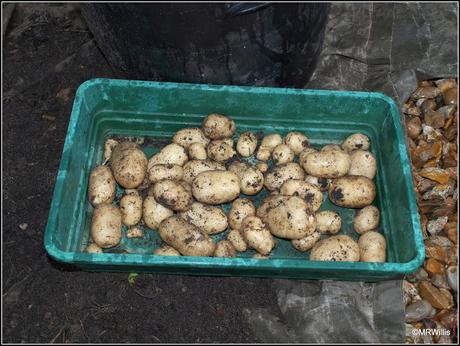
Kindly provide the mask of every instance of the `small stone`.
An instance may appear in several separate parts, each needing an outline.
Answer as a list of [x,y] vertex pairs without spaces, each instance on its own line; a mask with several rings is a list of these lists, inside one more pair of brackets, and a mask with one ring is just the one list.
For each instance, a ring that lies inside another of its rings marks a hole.
[[431,213],[433,217],[437,217],[443,215],[448,215],[452,213],[456,210],[456,202],[455,198],[451,197],[448,197],[438,206],[433,209]]
[[24,231],[28,228],[28,224],[27,223],[23,223],[19,225],[19,228]]
[[430,258],[426,260],[425,265],[425,269],[431,276],[436,274],[440,274],[444,273],[444,266],[438,261],[432,258]]
[[456,226],[451,228],[450,227],[447,231],[448,238],[455,244],[457,244],[458,240],[458,234]]
[[[417,175],[419,178],[418,180],[417,178],[416,186],[417,190],[421,193],[424,193],[433,188],[436,184],[434,181],[420,177]],[[424,198],[427,199],[429,198]]]
[[458,284],[458,267],[456,266],[450,266],[452,267],[448,267],[446,271],[446,275],[447,281],[451,289],[457,292]]
[[427,230],[430,234],[434,235],[440,232],[448,221],[448,217],[446,216],[442,216],[434,220],[430,220],[427,225]]
[[456,88],[452,88],[447,90],[442,94],[443,96],[443,100],[446,105],[457,105],[458,91],[458,89]]
[[424,119],[426,124],[434,128],[442,128],[444,125],[446,120],[443,114],[438,111],[432,111],[430,110],[425,113]]
[[412,283],[426,280],[429,278],[428,274],[424,269],[423,267],[420,267],[418,271],[412,274],[407,275],[406,278],[408,281]]
[[416,89],[416,90],[411,96],[411,98],[415,99],[424,98],[434,98],[440,94],[441,92],[437,87],[431,86],[424,86]]
[[450,288],[447,282],[446,277],[444,274],[436,274],[431,278],[431,282],[438,288],[450,289],[448,288]]
[[411,116],[419,116],[421,115],[421,111],[419,107],[415,106],[413,106],[405,109],[404,114]]
[[432,82],[429,80],[423,80],[418,82],[418,87],[434,86],[433,82]]
[[442,114],[445,118],[446,119],[452,116],[456,110],[456,106],[454,105],[447,105],[438,109],[437,112]]
[[453,246],[453,243],[446,237],[438,235],[433,235],[435,236],[430,236],[427,240],[427,244],[433,245],[437,245],[445,248],[449,248]]
[[412,302],[412,303],[418,300],[422,300],[415,285],[411,283],[406,280],[403,280],[403,286],[402,284],[403,292],[403,300],[405,304],[406,305]]
[[421,297],[429,302],[433,307],[441,309],[445,309],[449,308],[450,303],[447,297],[442,293],[428,281],[424,281],[419,284],[419,292]]
[[443,136],[439,130],[435,129],[432,127],[425,124],[422,124],[422,131],[423,135],[426,139],[428,142],[441,141],[443,138]]
[[447,91],[449,89],[457,87],[457,84],[455,79],[441,79],[436,81],[435,82],[436,86],[443,92]]
[[431,200],[438,199],[443,200],[447,198],[449,194],[449,186],[445,184],[443,185],[437,185],[433,188],[430,190],[424,193],[422,197],[423,200]]
[[441,184],[447,184],[449,179],[449,174],[446,170],[438,168],[423,168],[419,173],[420,176],[433,180]]
[[424,113],[428,111],[432,111],[436,110],[437,104],[435,100],[433,99],[427,99],[423,101],[420,107],[422,112]]
[[451,126],[445,130],[444,135],[445,136],[447,140],[451,141],[455,139],[457,134],[457,127],[455,126]]
[[429,258],[433,258],[443,263],[447,263],[448,260],[446,251],[443,247],[427,243],[429,244],[425,244],[425,248],[426,256]]
[[449,303],[448,309],[454,306],[454,299],[452,295],[448,289],[443,288],[439,288],[439,290],[447,299]]
[[456,266],[457,264],[458,257],[457,254],[457,249],[456,247],[452,247],[448,249],[448,260],[447,265],[452,266]]
[[422,125],[421,121],[419,117],[414,117],[412,118],[406,122],[406,126],[408,134],[410,138],[415,139],[418,137],[422,130]]
[[436,311],[431,305],[430,303],[425,300],[418,300],[411,304],[406,307],[405,314],[406,322],[416,322],[428,317],[433,314],[433,310]]

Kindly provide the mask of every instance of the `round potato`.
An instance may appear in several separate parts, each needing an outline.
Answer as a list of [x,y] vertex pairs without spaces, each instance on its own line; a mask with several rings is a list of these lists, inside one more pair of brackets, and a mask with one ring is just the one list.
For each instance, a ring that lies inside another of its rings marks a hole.
[[339,214],[333,211],[329,210],[318,212],[316,214],[316,224],[317,222],[316,229],[322,234],[335,234],[340,231],[341,227],[341,218]]
[[184,174],[183,171],[183,167],[175,164],[160,164],[152,166],[148,169],[148,178],[151,183],[155,183],[161,180],[167,179],[172,180],[181,180]]
[[311,210],[315,211],[319,209],[323,201],[323,195],[321,191],[318,187],[303,180],[295,179],[291,179],[284,182],[280,189],[280,194],[287,196],[297,196],[303,199]]
[[343,151],[343,148],[342,150],[341,146],[334,144],[326,144],[328,145],[324,145],[321,149],[321,151]]
[[142,217],[142,203],[143,201],[137,190],[131,189],[127,189],[124,194],[120,201],[120,209],[122,216],[122,223],[129,227],[138,224]]
[[267,214],[266,221],[268,228],[272,234],[278,237],[288,239],[299,239],[304,238],[313,233],[316,227],[316,221],[315,216],[305,201],[298,197],[292,196],[285,200],[281,201],[279,205],[269,210]]
[[359,149],[352,151],[350,155],[351,160],[351,164],[347,175],[360,175],[368,177],[369,179],[373,179],[375,177],[377,169],[377,163],[375,158],[371,152],[367,151]]
[[330,237],[326,239],[321,240],[315,244],[310,253],[309,259],[313,261],[339,261],[356,262],[360,260],[360,250],[358,244],[350,237],[346,235],[336,235]]
[[215,161],[220,162],[226,161],[232,158],[236,153],[232,146],[227,141],[221,140],[213,140],[208,144],[207,149],[207,154],[209,158]]
[[319,152],[317,150],[311,147],[309,147],[302,150],[302,151],[299,155],[299,163],[303,168],[307,156],[311,153]]
[[266,222],[266,218],[269,210],[276,207],[277,206],[283,201],[287,200],[290,197],[279,194],[274,194],[272,193],[264,199],[258,209],[257,207],[256,215],[260,218],[265,222]]
[[159,235],[163,241],[178,251],[181,255],[188,256],[212,256],[215,249],[215,244],[209,236],[201,231],[195,226],[189,223],[178,215],[175,215],[163,220],[159,226]]
[[243,252],[247,250],[247,245],[244,239],[239,230],[232,230],[228,233],[227,238],[227,240],[231,242],[236,251],[241,252]]
[[264,177],[262,173],[256,168],[252,166],[247,166],[249,167],[237,176],[240,178],[240,184],[241,192],[247,195],[255,195],[263,189],[264,183]]
[[299,132],[291,132],[286,135],[284,143],[290,147],[290,148],[294,153],[296,155],[300,154],[301,152],[309,146],[309,141],[308,139],[303,133]]
[[143,206],[143,218],[144,222],[148,227],[152,229],[157,230],[161,222],[174,214],[172,210],[165,207],[160,204],[155,200],[154,196],[148,196],[144,199]]
[[251,132],[245,132],[240,135],[236,147],[238,154],[244,157],[249,157],[254,154],[255,151],[257,146],[257,137],[255,133]]
[[206,146],[205,146],[201,143],[192,143],[188,148],[188,155],[190,160],[205,160],[207,159],[207,155]]
[[193,144],[196,143],[200,144],[205,147],[209,143],[209,139],[203,133],[202,129],[198,128],[185,128],[176,132],[173,138],[173,142],[187,149]]
[[168,165],[169,164],[174,164],[182,166],[188,161],[188,157],[185,149],[181,146],[175,143],[164,146],[160,152],[156,154],[151,157],[148,163],[148,169],[155,165],[164,164]]
[[383,235],[375,231],[369,231],[360,236],[358,243],[360,251],[360,260],[363,262],[386,262],[386,241]]
[[188,210],[191,206],[193,202],[192,196],[182,185],[177,182],[170,180],[161,180],[153,185],[153,194],[156,200],[162,205],[175,211],[184,211]]
[[267,172],[269,167],[267,163],[265,162],[258,162],[255,166],[259,171],[263,173]]
[[217,243],[215,249],[214,253],[214,257],[235,257],[236,255],[236,251],[231,242],[226,240],[222,240]]
[[336,205],[347,208],[362,208],[372,203],[376,195],[376,188],[374,182],[368,178],[363,176],[346,176],[340,178],[334,179],[329,189],[329,199]]
[[261,161],[265,161],[269,160],[271,155],[271,151],[267,148],[259,147],[258,152],[257,150],[256,158]]
[[211,235],[216,234],[222,232],[227,229],[228,224],[227,217],[223,210],[217,207],[212,206],[204,205],[198,202],[194,202],[191,206],[189,210],[178,214],[188,222],[196,226],[203,232]]
[[283,164],[291,162],[294,160],[294,153],[291,149],[287,144],[280,144],[273,149],[272,156],[273,160],[278,164]]
[[154,254],[160,256],[181,256],[181,255],[177,250],[172,247],[168,245],[162,245],[162,246],[156,249],[155,248]]
[[332,183],[332,179],[317,177],[311,175],[307,175],[305,178],[305,181],[311,184],[316,186],[322,191],[328,191],[330,184]]
[[209,114],[203,121],[202,126],[205,136],[213,140],[228,138],[232,137],[236,129],[235,123],[232,119],[227,116],[218,114]]
[[305,176],[304,170],[302,169],[298,163],[291,162],[286,164],[275,166],[270,169],[265,173],[264,180],[264,184],[266,188],[270,191],[278,190],[283,184],[285,182],[290,179],[298,179],[303,180]]
[[241,233],[248,247],[254,249],[259,253],[263,255],[268,255],[272,250],[275,246],[275,242],[271,233],[265,226],[261,219],[255,216],[247,216],[243,221],[241,229]]
[[209,160],[192,160],[188,162],[183,166],[184,175],[183,176],[183,180],[190,184],[193,182],[193,181],[200,173],[213,170],[219,170],[224,171],[226,170],[225,166],[221,163]]
[[363,234],[369,231],[376,230],[379,225],[380,219],[380,213],[378,208],[374,206],[370,205],[365,207],[357,212],[353,223],[355,231],[359,234]]
[[117,206],[110,204],[101,204],[95,208],[92,219],[91,228],[91,237],[96,244],[101,248],[110,248],[118,245],[121,240],[122,234],[122,214]]
[[270,157],[272,152],[275,147],[283,143],[283,141],[282,137],[278,134],[269,134],[263,137],[260,147],[257,152],[256,157],[258,160],[263,161],[267,161]]
[[146,175],[148,161],[146,156],[142,150],[134,143],[130,142],[124,142],[115,146],[111,159],[111,167],[115,180],[123,187],[129,189],[137,188],[143,182]]
[[202,203],[215,205],[230,202],[238,197],[240,193],[240,183],[239,178],[234,172],[215,170],[202,172],[193,180],[192,187],[192,192],[195,199]]
[[244,198],[238,198],[233,201],[232,205],[228,213],[228,222],[230,226],[233,230],[239,230],[245,217],[250,216],[255,216],[256,212],[256,208],[250,199]]
[[100,165],[94,168],[91,172],[89,180],[88,191],[89,200],[93,206],[95,206],[105,203],[111,204],[114,199],[116,191],[116,182],[112,173],[109,167]]
[[309,154],[303,163],[303,167],[307,173],[307,174],[319,177],[328,178],[335,178],[340,177],[346,175],[350,167],[351,161],[349,155],[341,150],[328,150]]
[[295,249],[299,250],[304,252],[309,250],[320,240],[321,234],[319,231],[314,231],[313,233],[308,236],[304,238],[293,240],[291,240],[291,243]]
[[365,135],[363,134],[357,133],[350,136],[342,143],[342,147],[345,151],[350,152],[357,149],[368,150],[370,146],[370,142],[369,138]]
[[85,251],[88,253],[103,253],[103,251],[101,247],[100,247],[96,244],[93,243],[88,245]]

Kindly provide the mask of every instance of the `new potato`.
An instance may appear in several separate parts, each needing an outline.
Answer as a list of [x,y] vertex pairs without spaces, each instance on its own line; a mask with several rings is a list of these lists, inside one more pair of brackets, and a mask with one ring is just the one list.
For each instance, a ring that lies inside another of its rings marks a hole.
[[101,248],[110,248],[116,246],[121,241],[122,233],[122,215],[119,208],[111,204],[101,204],[95,208],[92,218],[91,229],[91,237],[96,245],[97,245]]
[[172,247],[168,245],[162,245],[161,247],[157,248],[154,252],[155,255],[162,256],[181,256],[181,255],[177,250]]
[[198,128],[185,128],[176,132],[173,138],[173,142],[187,149],[193,144],[196,143],[206,146],[209,142],[209,140],[204,134],[202,129]]
[[124,142],[115,146],[112,153],[111,160],[111,167],[115,180],[123,187],[129,189],[137,188],[143,182],[146,175],[148,161],[146,156],[143,151],[139,148],[137,144],[130,142]]
[[227,238],[227,240],[231,242],[236,251],[241,252],[243,252],[247,250],[247,246],[246,242],[241,234],[242,233],[238,230],[232,230],[228,233]]
[[386,262],[386,241],[384,237],[379,233],[375,231],[368,231],[360,236],[358,243],[360,251],[360,260],[364,262]]
[[184,174],[183,167],[175,164],[160,164],[152,166],[148,169],[148,175],[149,181],[153,184],[161,180],[167,179],[172,180],[181,180]]
[[241,233],[248,247],[254,249],[259,253],[263,255],[268,255],[272,250],[275,246],[275,242],[272,235],[260,218],[253,216],[247,216],[243,221],[241,229]]
[[336,205],[347,208],[362,208],[372,203],[376,195],[376,188],[374,182],[368,178],[363,176],[345,176],[340,178],[335,179],[330,186],[328,194],[329,194],[329,199]]
[[351,164],[347,175],[360,175],[368,177],[369,179],[373,179],[375,177],[377,169],[377,163],[375,158],[371,152],[367,151],[359,149],[352,151],[350,155],[351,160]]
[[303,238],[299,239],[291,240],[291,245],[292,243],[293,247],[300,251],[304,252],[309,250],[320,240],[321,234],[319,231],[314,231],[314,232],[307,236]]
[[166,207],[171,209],[175,211],[183,211],[188,210],[191,206],[193,202],[192,195],[179,183],[175,181],[169,180],[162,180],[154,184],[153,189],[153,194],[155,198],[158,202]]
[[221,163],[209,160],[192,160],[188,162],[183,166],[184,175],[183,176],[183,180],[191,184],[193,181],[200,173],[213,170],[218,170],[225,171],[225,166]]
[[207,149],[207,156],[212,160],[219,162],[223,162],[228,160],[233,157],[236,153],[231,144],[224,140],[213,140],[208,144]]
[[201,143],[192,143],[188,148],[188,155],[190,160],[205,160],[207,159],[207,155],[206,146],[205,146]]
[[154,196],[148,196],[144,199],[143,206],[143,218],[144,222],[148,227],[152,229],[157,230],[160,223],[167,218],[173,215],[174,213],[172,210],[167,208],[160,204],[155,200]]
[[215,205],[230,202],[237,198],[240,193],[240,183],[239,178],[235,173],[227,171],[214,170],[200,173],[193,181],[192,186],[192,192],[195,199],[202,203]]
[[342,147],[345,151],[350,152],[357,149],[368,150],[370,146],[370,142],[369,138],[365,135],[363,134],[358,133],[350,135],[342,144]]
[[313,261],[341,261],[356,262],[360,260],[360,249],[357,243],[350,237],[346,235],[336,235],[325,239],[321,240],[315,244],[310,253],[309,259]]
[[227,138],[231,138],[236,130],[236,126],[234,121],[228,117],[223,115],[217,114],[209,114],[203,121],[202,125],[203,131],[206,137],[214,140]]
[[194,202],[191,206],[189,210],[178,214],[188,222],[196,226],[203,232],[211,235],[216,234],[222,232],[227,229],[228,224],[227,217],[223,210],[217,207],[202,204],[198,202]]
[[255,216],[256,212],[256,208],[250,199],[244,198],[238,198],[233,201],[232,205],[228,213],[228,222],[231,229],[236,230],[240,230],[243,220],[248,216]]
[[105,203],[111,203],[114,199],[116,191],[116,182],[112,173],[109,167],[100,165],[94,168],[91,172],[89,180],[88,194],[91,205],[96,206]]
[[175,143],[167,145],[158,153],[152,156],[148,163],[148,169],[154,165],[163,164],[173,164],[177,165],[182,166],[188,161],[188,157],[185,149],[181,146]]
[[303,133],[299,132],[291,132],[286,135],[284,143],[290,147],[290,148],[294,153],[296,155],[300,154],[301,152],[309,146],[309,141],[308,139]]
[[369,231],[375,230],[379,226],[380,218],[380,213],[378,208],[374,206],[370,205],[358,211],[355,216],[353,224],[355,231],[359,234],[363,234]]
[[270,191],[279,190],[283,183],[290,179],[298,179],[303,180],[305,176],[304,170],[300,167],[301,166],[297,163],[292,162],[281,165],[275,166],[270,169],[265,173],[264,178],[264,184],[266,188]]
[[334,234],[340,231],[341,227],[341,218],[339,214],[333,211],[329,210],[318,212],[316,214],[316,223],[317,221],[316,229],[322,234]]
[[295,179],[290,179],[283,183],[280,189],[280,194],[287,196],[297,196],[303,199],[311,209],[313,212],[319,209],[323,201],[323,195],[321,191],[318,187],[303,180]]
[[142,203],[143,201],[137,190],[127,189],[124,194],[120,201],[120,209],[122,216],[122,222],[127,226],[133,226],[137,224],[141,220],[142,216]]
[[291,149],[287,144],[280,144],[273,149],[272,156],[273,160],[278,164],[283,164],[291,162],[294,160],[294,153]]
[[255,152],[257,145],[257,137],[255,133],[251,132],[245,132],[240,135],[240,136],[237,142],[236,148],[238,153],[243,157],[250,157]]
[[215,249],[214,253],[214,257],[235,257],[236,253],[236,251],[231,242],[226,240],[222,240],[217,243]]
[[303,163],[303,167],[308,174],[318,177],[327,178],[335,178],[340,177],[346,175],[350,167],[351,163],[350,156],[342,150],[329,150],[323,151],[311,153],[306,157]]

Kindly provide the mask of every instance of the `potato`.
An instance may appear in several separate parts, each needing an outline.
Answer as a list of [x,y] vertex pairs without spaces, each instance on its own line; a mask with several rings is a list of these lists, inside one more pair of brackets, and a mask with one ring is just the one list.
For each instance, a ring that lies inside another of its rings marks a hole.
[[209,143],[209,139],[203,133],[202,129],[198,128],[185,128],[176,132],[173,138],[173,142],[187,149],[193,144],[196,143],[200,144],[205,147]]
[[273,193],[271,194],[265,198],[259,207],[256,212],[256,215],[260,218],[265,222],[266,222],[266,218],[269,210],[276,207],[277,206],[283,201],[287,200],[290,197]]
[[177,165],[182,166],[188,161],[188,157],[185,149],[181,146],[175,143],[164,146],[160,152],[156,154],[151,157],[148,163],[148,169],[154,165],[163,164],[173,164]]
[[256,168],[252,166],[248,166],[246,170],[243,171],[239,174],[237,174],[240,180],[240,184],[241,192],[247,195],[255,195],[263,189],[264,183],[264,175]]
[[160,164],[152,166],[148,169],[148,178],[151,183],[155,183],[161,180],[167,179],[172,180],[181,180],[184,174],[183,167],[175,164]]
[[350,237],[346,235],[336,235],[330,237],[326,239],[321,240],[315,244],[310,253],[309,259],[313,261],[339,261],[356,262],[360,260],[360,250],[358,244]]
[[291,240],[291,243],[295,249],[299,250],[304,252],[309,250],[320,240],[321,234],[320,232],[316,230],[311,234],[304,238],[299,239]]
[[368,150],[370,146],[370,142],[369,138],[365,135],[363,134],[357,133],[352,135],[345,139],[346,140],[342,143],[342,147],[345,151],[350,152],[357,149]]
[[102,247],[101,249],[97,244],[95,244],[93,243],[88,245],[85,251],[88,253],[103,253]]
[[243,221],[241,229],[241,233],[248,247],[254,249],[259,253],[263,255],[268,255],[272,250],[275,246],[275,242],[272,235],[260,218],[253,216],[247,216]]
[[103,165],[105,165],[111,158],[113,150],[119,143],[117,140],[111,139],[107,139],[105,142],[104,146]]
[[350,155],[351,160],[351,164],[347,175],[360,175],[368,177],[369,179],[373,179],[375,177],[377,169],[377,163],[375,158],[371,152],[367,151],[359,149],[352,151]]
[[321,149],[321,151],[343,151],[343,148],[342,150],[341,146],[334,144],[326,144],[328,145],[324,145]]
[[116,182],[112,173],[109,167],[100,165],[94,168],[91,172],[89,180],[88,191],[89,200],[93,206],[95,206],[105,203],[111,204],[114,199],[116,191]]
[[267,148],[259,147],[258,152],[257,150],[256,158],[261,161],[265,161],[269,160],[271,155],[271,151]]
[[93,214],[91,226],[91,237],[98,246],[102,248],[110,248],[118,245],[121,240],[122,234],[122,214],[117,206],[110,204],[101,204],[96,207]]
[[267,163],[265,162],[258,162],[255,166],[259,171],[263,173],[267,172],[269,167]]
[[142,150],[134,143],[130,142],[124,142],[119,144],[114,148],[111,159],[111,167],[115,180],[123,187],[129,189],[133,189],[139,186],[143,181],[146,175],[148,161],[146,156]]
[[208,144],[207,149],[207,154],[209,158],[215,161],[220,162],[226,161],[233,157],[236,153],[232,146],[227,142],[223,140],[213,140]]
[[236,147],[238,154],[244,157],[249,157],[254,154],[255,151],[257,146],[257,137],[255,133],[251,132],[245,132],[240,135]]
[[225,166],[222,164],[214,161],[208,160],[192,160],[188,162],[183,166],[184,175],[183,176],[183,180],[190,184],[191,184],[198,174],[206,171],[217,170],[225,171]]
[[199,228],[203,232],[209,234],[216,234],[222,232],[227,229],[228,224],[227,217],[223,210],[217,207],[212,206],[204,205],[198,202],[194,202],[191,206],[189,210],[178,214],[188,222],[194,225]]
[[161,180],[153,185],[153,194],[156,200],[162,205],[175,211],[183,211],[188,210],[191,206],[193,202],[192,196],[182,185],[177,182],[170,180]]
[[214,253],[214,257],[235,257],[236,255],[236,251],[231,242],[226,240],[222,240],[217,243],[215,249]]
[[124,194],[120,201],[120,211],[122,215],[122,223],[129,227],[138,224],[142,217],[142,203],[143,201],[137,190],[131,189],[126,189]]
[[314,232],[316,227],[316,221],[315,216],[305,201],[298,197],[293,196],[281,202],[278,206],[268,210],[266,221],[268,228],[273,235],[282,238],[291,239],[299,239],[304,238]]
[[360,251],[360,260],[363,262],[386,262],[386,241],[383,235],[375,231],[369,231],[360,236],[358,243]]
[[173,215],[174,213],[172,210],[165,207],[160,204],[155,200],[154,196],[148,196],[144,199],[143,206],[143,219],[145,224],[150,228],[156,230],[158,229],[160,223],[167,218]]
[[259,253],[255,253],[252,257],[254,259],[258,259],[265,260],[269,259],[269,256],[263,255]]
[[212,256],[215,249],[215,244],[209,236],[201,231],[195,226],[189,223],[178,215],[174,215],[162,221],[159,227],[159,235],[163,241],[178,251],[181,255],[188,256]]
[[332,182],[332,179],[317,177],[311,175],[307,175],[304,180],[309,183],[316,186],[322,191],[328,191],[329,187]]
[[346,175],[350,167],[351,160],[348,154],[340,150],[329,150],[309,154],[303,163],[303,167],[307,173],[307,174],[319,177],[328,178],[335,178],[340,177]]
[[297,196],[303,199],[311,210],[315,211],[319,209],[323,201],[323,195],[318,187],[303,180],[295,179],[291,179],[284,182],[280,189],[280,194],[287,196]]
[[192,192],[195,199],[202,203],[215,205],[230,202],[237,198],[240,193],[240,182],[238,177],[234,172],[215,170],[202,172],[193,180],[192,187]]
[[238,198],[233,201],[232,205],[228,213],[228,222],[231,228],[235,230],[239,230],[245,217],[250,216],[255,216],[256,212],[256,209],[250,199],[244,198]]
[[355,216],[353,224],[355,231],[359,234],[363,234],[369,231],[376,230],[379,225],[380,219],[380,213],[378,208],[374,206],[370,205],[358,211]]
[[283,143],[283,141],[282,137],[278,134],[268,134],[263,138],[260,146],[257,152],[256,157],[258,160],[262,161],[266,161],[269,159],[272,152],[275,147]]
[[303,180],[305,175],[304,171],[298,163],[291,162],[286,164],[275,166],[270,169],[265,173],[264,178],[264,186],[270,191],[278,190],[282,185],[286,181],[290,179],[299,179]]
[[138,227],[132,227],[126,230],[126,236],[128,239],[135,238],[142,238],[144,235],[144,233],[142,229]]
[[162,246],[156,249],[155,248],[154,254],[158,256],[181,256],[181,255],[177,250],[172,247],[168,245],[162,245]]
[[372,203],[376,195],[376,188],[374,182],[368,178],[363,176],[345,176],[340,178],[334,179],[329,189],[329,199],[336,205],[347,208],[362,208]]
[[232,119],[227,116],[218,114],[209,114],[203,121],[202,126],[205,136],[213,140],[228,138],[232,137],[236,129],[235,123]]
[[243,252],[247,250],[247,245],[244,239],[239,230],[232,230],[228,233],[227,238],[227,240],[231,242],[236,251]]
[[307,156],[311,153],[319,152],[315,149],[310,147],[303,149],[302,151],[299,155],[299,164],[303,167]]
[[288,145],[295,155],[299,154],[305,149],[309,146],[309,141],[308,139],[303,133],[299,132],[291,132],[286,135],[286,136],[284,141],[286,145]]
[[188,148],[188,155],[190,160],[195,160],[193,159],[201,160],[205,160],[207,159],[207,155],[206,146],[200,143],[192,143]]
[[321,211],[316,213],[316,229],[322,234],[334,234],[340,231],[341,227],[341,218],[339,214],[333,211],[329,210],[324,210],[326,211]]
[[294,160],[294,153],[288,145],[284,144],[280,144],[273,149],[272,156],[273,160],[278,164],[283,164],[291,162]]

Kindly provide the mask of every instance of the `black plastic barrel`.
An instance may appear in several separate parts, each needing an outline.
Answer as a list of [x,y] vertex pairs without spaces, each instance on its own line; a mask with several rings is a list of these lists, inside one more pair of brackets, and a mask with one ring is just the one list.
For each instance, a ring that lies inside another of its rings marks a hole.
[[87,3],[82,6],[82,13],[100,48],[108,61],[121,78],[198,83],[302,87],[308,82],[315,68],[323,41],[329,5],[324,3],[293,3],[289,4],[247,3],[205,3],[119,4]]

